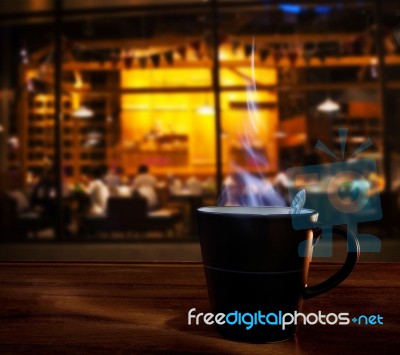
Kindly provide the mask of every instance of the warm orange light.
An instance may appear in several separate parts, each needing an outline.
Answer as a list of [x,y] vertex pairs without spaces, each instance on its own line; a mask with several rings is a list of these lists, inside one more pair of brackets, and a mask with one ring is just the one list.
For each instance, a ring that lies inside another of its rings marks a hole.
[[83,86],[83,80],[80,72],[78,71],[74,71],[74,76],[75,80],[74,84],[74,88],[79,89],[81,89]]
[[[210,68],[154,68],[121,70],[121,87],[126,88],[180,88],[181,92],[167,93],[161,90],[150,93],[139,93],[125,94],[121,96],[122,153],[124,165],[129,173],[134,173],[139,156],[155,154],[159,152],[165,152],[158,155],[171,159],[175,151],[177,156],[187,149],[188,159],[185,165],[165,166],[155,164],[152,168],[153,173],[198,174],[206,173],[211,174],[215,171],[215,113],[210,111],[206,116],[199,113],[199,108],[206,106],[213,107],[214,101]],[[252,70],[248,67],[240,67],[233,70],[229,68],[221,68],[221,86],[226,87],[237,87],[234,91],[224,90],[221,94],[221,108],[224,131],[223,140],[223,156],[225,167],[230,164],[230,148],[236,144],[241,134],[245,131],[249,121],[249,113],[246,106],[247,96],[246,87],[251,81]],[[257,104],[262,104],[253,117],[257,130],[252,138],[255,145],[266,150],[270,166],[262,168],[275,170],[277,165],[277,141],[274,135],[277,128],[278,119],[276,103],[277,99],[276,91],[263,89],[251,96]],[[257,84],[276,86],[277,76],[275,68],[261,67],[256,69]],[[155,137],[174,134],[188,137],[187,145],[182,143],[160,144]],[[186,87],[209,87],[209,91],[199,92],[184,91]],[[241,86],[243,90],[237,90]]]

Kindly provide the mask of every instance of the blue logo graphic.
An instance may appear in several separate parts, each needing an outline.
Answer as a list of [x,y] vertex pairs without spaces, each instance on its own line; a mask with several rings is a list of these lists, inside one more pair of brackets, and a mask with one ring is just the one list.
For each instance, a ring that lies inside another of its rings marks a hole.
[[348,325],[352,322],[358,325],[384,325],[383,318],[380,314],[362,315],[350,319],[350,315],[346,312],[336,313],[325,313],[320,311],[306,314],[296,311],[293,313],[285,313],[280,310],[276,312],[264,313],[262,311],[242,313],[236,310],[227,314],[223,313],[196,313],[196,308],[193,308],[188,311],[187,325],[192,325],[192,321],[196,326],[202,322],[207,325],[214,325],[212,324],[222,325],[227,324],[233,326],[243,326],[246,330],[250,330],[255,326],[279,326],[284,330],[287,325],[296,325],[301,323],[305,325],[313,325],[317,324],[326,325]]
[[382,316],[379,314],[375,315],[361,315],[358,317],[354,317],[351,319],[354,324],[363,325],[382,325],[384,324],[383,320],[383,316]]
[[[341,146],[342,160],[334,163],[305,166],[286,170],[290,182],[289,191],[289,196],[292,201],[300,191],[304,189],[306,194],[305,208],[316,210],[319,214],[318,220],[322,229],[322,240],[331,246],[326,250],[316,250],[312,255],[320,257],[332,257],[332,226],[337,225],[347,225],[347,228],[357,234],[357,227],[358,223],[380,220],[382,215],[380,196],[379,192],[374,192],[368,179],[371,174],[377,174],[376,160],[370,158],[354,159],[357,154],[371,146],[372,142],[368,139],[350,155],[349,160],[344,160],[347,134],[347,129],[341,128],[339,134]],[[380,239],[373,235],[367,234],[358,234],[361,250],[365,252],[379,252],[381,248]],[[299,218],[291,218],[294,229],[308,229],[316,226],[312,221],[305,221]],[[319,140],[316,147],[338,160],[340,159]],[[304,256],[306,246],[299,244],[299,254]]]

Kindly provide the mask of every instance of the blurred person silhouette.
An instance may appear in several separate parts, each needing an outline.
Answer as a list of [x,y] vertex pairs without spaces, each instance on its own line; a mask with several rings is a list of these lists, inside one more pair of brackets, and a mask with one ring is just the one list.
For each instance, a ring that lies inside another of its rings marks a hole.
[[[46,220],[54,227],[54,224],[57,219],[58,208],[57,203],[57,179],[55,171],[52,169],[47,169],[39,179],[36,185],[33,187],[31,197],[31,205],[33,209],[40,213],[41,217]],[[71,212],[69,207],[67,204],[63,204],[63,208],[65,232],[69,234],[67,227],[71,221]],[[68,194],[68,187],[63,182],[62,187],[62,197],[66,197]]]
[[138,167],[137,174],[132,183],[132,195],[137,195],[138,194],[143,197],[146,198],[149,209],[154,209],[158,206],[157,185],[158,183],[156,177],[149,173],[149,169],[147,165],[143,164]]
[[173,195],[175,194],[179,194],[183,189],[183,185],[182,180],[172,174],[168,174],[166,183],[169,190],[169,193]]
[[133,177],[128,177],[128,176],[124,174],[124,172],[123,168],[119,168],[121,169],[119,174],[120,180],[119,186],[117,187],[116,196],[123,197],[129,197],[132,195],[131,188],[131,183],[130,183],[133,179]]
[[57,189],[55,172],[51,168],[50,170],[46,170],[33,187],[31,197],[31,204],[33,208],[41,212],[45,216],[49,218],[54,218],[57,210],[56,205],[56,199]]
[[189,192],[195,195],[201,195],[203,191],[203,186],[201,182],[197,177],[193,176],[192,176],[186,181],[186,185]]
[[94,168],[88,175],[89,182],[86,191],[90,199],[91,206],[90,209],[90,214],[96,215],[100,215],[106,213],[107,203],[108,199],[110,195],[109,190],[107,186],[102,179],[102,170],[99,168]]
[[104,177],[104,181],[107,186],[108,186],[110,193],[111,196],[117,196],[118,194],[119,188],[121,184],[121,175],[123,171],[122,168],[118,167],[116,168],[110,168],[107,173]]
[[30,203],[28,197],[30,193],[26,193],[26,189],[23,188],[24,183],[23,182],[23,177],[22,172],[18,169],[10,169],[7,174],[7,178],[6,183],[7,189],[6,194],[15,200],[17,207],[17,212],[22,213],[26,212],[30,210]]

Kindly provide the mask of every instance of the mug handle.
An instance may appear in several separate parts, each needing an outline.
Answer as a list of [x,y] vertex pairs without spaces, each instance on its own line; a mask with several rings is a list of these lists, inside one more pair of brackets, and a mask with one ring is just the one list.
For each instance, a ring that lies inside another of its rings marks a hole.
[[[303,299],[309,299],[317,296],[328,291],[336,286],[346,279],[353,269],[358,260],[360,252],[360,248],[358,239],[354,232],[347,228],[340,226],[333,226],[333,232],[343,237],[347,242],[347,246],[348,250],[347,255],[345,262],[341,268],[333,275],[328,279],[324,281],[319,284],[305,288],[303,294]],[[322,232],[322,229],[318,237],[319,238]]]

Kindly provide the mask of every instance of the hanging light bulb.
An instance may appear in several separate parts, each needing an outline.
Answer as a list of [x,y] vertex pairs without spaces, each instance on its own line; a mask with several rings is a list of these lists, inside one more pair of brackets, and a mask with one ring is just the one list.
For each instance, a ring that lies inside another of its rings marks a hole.
[[78,71],[74,71],[74,85],[73,83],[74,88],[79,89],[83,88],[84,85],[81,73]]
[[336,112],[340,110],[340,104],[334,101],[330,98],[328,97],[321,103],[317,106],[317,110],[320,112],[325,113],[331,113]]
[[19,138],[15,136],[11,136],[10,138],[9,136],[8,143],[9,147],[13,150],[17,150],[19,148],[20,144]]
[[371,76],[373,79],[377,79],[378,77],[378,61],[377,57],[372,57],[370,61],[370,72]]
[[81,106],[72,113],[72,116],[78,118],[86,119],[88,118],[92,118],[94,115],[93,111],[88,108],[84,106]]
[[197,112],[198,114],[203,115],[213,115],[215,112],[214,108],[211,106],[207,104],[204,105],[199,107],[198,106]]
[[287,137],[287,133],[285,131],[281,130],[277,130],[274,135],[276,137],[274,138],[281,139]]
[[29,57],[28,50],[24,47],[20,49],[20,56],[23,64],[27,65],[28,63],[29,65]]
[[211,115],[215,114],[214,106],[213,108],[209,103],[209,101],[207,95],[205,95],[205,101],[204,105],[198,107],[197,110],[197,114],[202,115]]

